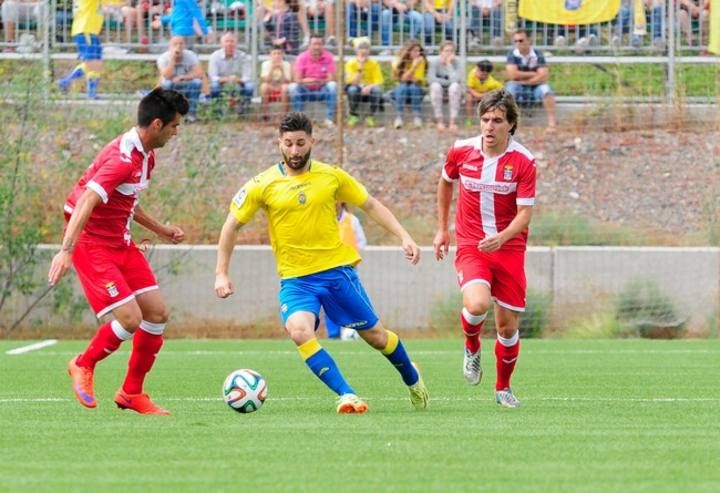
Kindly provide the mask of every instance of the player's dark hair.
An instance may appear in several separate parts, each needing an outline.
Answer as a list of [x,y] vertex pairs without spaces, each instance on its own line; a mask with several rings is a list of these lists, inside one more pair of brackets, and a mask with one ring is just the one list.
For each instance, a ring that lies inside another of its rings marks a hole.
[[488,60],[484,59],[477,62],[476,66],[482,71],[488,73],[488,74],[492,72],[493,68],[493,67],[492,63]]
[[506,118],[511,125],[510,134],[514,135],[518,123],[519,110],[514,98],[510,92],[504,89],[492,91],[483,96],[478,106],[478,114],[480,117],[493,108],[501,108],[505,113]]
[[281,136],[288,132],[304,131],[307,135],[312,135],[312,123],[306,114],[299,112],[291,112],[284,116],[279,126],[279,132]]
[[189,104],[186,98],[180,93],[174,90],[170,90],[161,88],[156,88],[143,97],[138,107],[138,114],[137,118],[139,127],[143,128],[149,126],[153,120],[158,119],[162,121],[164,126],[173,121],[177,114],[184,116],[189,112]]

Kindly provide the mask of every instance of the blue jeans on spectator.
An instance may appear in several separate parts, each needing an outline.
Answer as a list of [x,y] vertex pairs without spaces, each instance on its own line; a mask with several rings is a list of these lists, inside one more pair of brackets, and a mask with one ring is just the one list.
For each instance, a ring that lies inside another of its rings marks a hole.
[[402,115],[404,107],[408,102],[411,106],[413,112],[418,116],[422,113],[422,101],[424,96],[424,92],[421,86],[413,82],[402,82],[393,90],[393,98],[397,114]]
[[[620,37],[627,32],[632,33],[634,24],[634,11],[632,5],[623,4],[615,21],[615,34]],[[649,18],[649,28],[653,42],[654,40],[663,39],[663,28],[664,10],[663,5],[653,5]],[[638,45],[642,43],[640,37],[633,34],[632,37],[633,41],[633,45]]]
[[368,31],[365,35],[371,36],[373,32],[378,31],[380,24],[381,8],[381,4],[376,2],[372,2],[369,7],[369,10],[358,10],[358,6],[352,3],[348,3],[346,7],[346,23],[348,27],[348,36],[352,38],[358,37],[358,21],[363,19],[368,21]]
[[289,91],[293,112],[302,112],[306,101],[327,101],[326,112],[326,118],[332,120],[334,116],[336,99],[336,83],[332,81],[327,83],[319,89],[313,90],[299,84],[294,83],[289,86]]
[[491,37],[496,38],[503,36],[502,29],[502,15],[503,7],[496,7],[492,8],[488,19],[482,17],[481,9],[475,6],[471,6],[470,19],[470,30],[477,38],[481,37],[482,30],[482,26],[485,20],[490,25]]
[[[433,36],[435,31],[436,19],[432,14],[426,12],[424,15],[424,22],[425,40],[426,44],[433,44]],[[447,39],[452,40],[454,33],[454,26],[452,18],[443,24],[443,39]],[[443,9],[437,9],[438,12],[444,12]]]
[[419,12],[415,10],[409,10],[403,13],[399,13],[389,8],[382,10],[381,19],[381,45],[386,46],[391,45],[391,39],[393,19],[396,16],[399,25],[403,27],[403,32],[406,23],[409,23],[409,37],[413,39],[418,39],[423,26],[423,15]]
[[547,95],[552,93],[551,87],[547,84],[532,85],[522,84],[512,81],[506,82],[505,88],[513,97],[520,106],[531,102],[542,102]]
[[182,94],[187,98],[189,105],[188,115],[192,116],[196,116],[198,102],[202,85],[202,79],[195,79],[183,81],[177,83],[173,83],[172,80],[164,79],[161,85],[163,89],[173,89]]

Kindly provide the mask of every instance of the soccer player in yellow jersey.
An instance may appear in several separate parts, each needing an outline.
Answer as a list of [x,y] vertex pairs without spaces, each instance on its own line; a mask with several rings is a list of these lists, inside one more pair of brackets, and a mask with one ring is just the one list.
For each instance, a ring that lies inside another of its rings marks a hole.
[[234,197],[220,235],[216,269],[215,292],[222,299],[234,293],[234,287],[229,276],[229,265],[237,230],[249,221],[261,207],[268,216],[270,237],[281,280],[279,299],[282,322],[306,364],[315,375],[338,396],[337,413],[364,413],[369,408],[346,381],[329,353],[322,348],[315,335],[320,307],[341,326],[354,328],[368,344],[382,353],[398,371],[409,390],[411,402],[416,409],[425,409],[428,403],[428,392],[418,370],[409,358],[397,334],[383,328],[353,267],[360,259],[358,252],[341,241],[335,206],[337,200],[362,208],[367,215],[401,240],[406,259],[413,265],[419,261],[420,251],[416,243],[388,209],[368,193],[364,186],[346,172],[334,166],[310,159],[313,144],[312,123],[304,113],[288,113],[280,124],[279,146],[283,160],[248,181]]
[[99,36],[104,20],[101,0],[73,0],[73,19],[71,35],[77,47],[80,63],[62,78],[57,81],[58,88],[66,93],[74,80],[86,77],[86,91],[88,99],[96,99],[98,87],[103,66],[101,41]]

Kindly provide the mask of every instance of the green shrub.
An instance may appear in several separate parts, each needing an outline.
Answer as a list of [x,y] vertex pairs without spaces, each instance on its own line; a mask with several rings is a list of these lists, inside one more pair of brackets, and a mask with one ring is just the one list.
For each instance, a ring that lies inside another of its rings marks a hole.
[[620,325],[619,335],[632,337],[659,338],[676,338],[682,335],[687,318],[679,316],[671,299],[660,291],[656,283],[645,280],[636,280],[627,284],[620,294],[616,306],[616,318]]

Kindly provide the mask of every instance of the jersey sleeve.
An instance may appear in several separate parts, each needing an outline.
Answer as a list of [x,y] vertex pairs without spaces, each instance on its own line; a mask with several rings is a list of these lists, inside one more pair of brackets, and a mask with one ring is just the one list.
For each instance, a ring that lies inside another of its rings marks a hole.
[[534,206],[535,202],[536,178],[536,164],[534,159],[527,161],[519,178],[516,202],[518,206]]
[[442,170],[442,177],[445,181],[452,182],[459,178],[458,148],[454,145],[449,151],[447,155],[445,163]]
[[261,205],[262,193],[263,187],[258,177],[254,177],[245,184],[237,193],[232,200],[230,210],[238,222],[244,224],[249,222],[253,217]]
[[135,168],[132,157],[124,154],[116,154],[106,158],[103,163],[99,163],[97,171],[93,176],[91,180],[87,183],[86,187],[96,192],[101,198],[103,203],[107,203],[112,192],[122,184],[130,181],[132,173]]
[[359,207],[365,203],[369,195],[367,189],[350,174],[339,168],[333,168],[339,183],[336,199],[354,206]]

